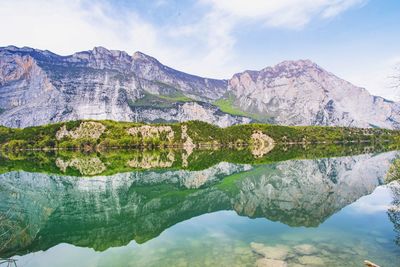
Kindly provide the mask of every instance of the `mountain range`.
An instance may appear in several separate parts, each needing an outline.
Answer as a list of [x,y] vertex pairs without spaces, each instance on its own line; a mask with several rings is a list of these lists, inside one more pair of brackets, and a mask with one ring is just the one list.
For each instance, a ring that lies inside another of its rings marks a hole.
[[179,122],[191,120],[198,120],[224,127],[236,124],[259,122],[286,125],[311,125],[365,127],[376,127],[394,129],[400,129],[400,103],[387,100],[381,97],[371,95],[366,89],[355,86],[327,71],[309,60],[288,61],[257,71],[248,70],[234,75],[231,79],[220,80],[199,77],[175,70],[160,63],[157,59],[139,52],[130,55],[123,51],[111,50],[101,47],[67,56],[61,56],[46,50],[41,50],[25,47],[8,46],[0,48],[0,124],[9,127],[26,127],[58,122],[82,119],[107,119],[119,121],[162,122]]

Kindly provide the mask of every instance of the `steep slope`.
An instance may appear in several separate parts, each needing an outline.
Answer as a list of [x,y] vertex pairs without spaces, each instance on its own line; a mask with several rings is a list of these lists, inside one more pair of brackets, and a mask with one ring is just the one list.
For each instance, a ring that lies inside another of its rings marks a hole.
[[97,47],[90,51],[79,52],[70,56],[59,56],[50,52],[28,48],[11,47],[0,48],[0,124],[13,127],[23,127],[79,119],[109,119],[123,121],[175,121],[200,120],[210,122],[222,126],[227,126],[232,124],[249,122],[249,119],[229,115],[222,112],[217,108],[206,103],[221,96],[226,89],[226,81],[207,79],[183,73],[166,67],[153,58],[138,52],[131,56],[122,51],[110,51],[101,47]]
[[184,73],[173,69],[163,65],[153,57],[150,57],[140,52],[135,52],[133,56],[133,61],[132,70],[141,78],[141,86],[147,91],[154,94],[164,94],[173,93],[173,90],[178,88],[180,90],[187,96],[193,99],[205,101],[214,100],[220,98],[225,93],[227,85],[227,80],[221,80],[202,78]]
[[364,89],[353,85],[324,70],[308,60],[286,61],[259,71],[247,71],[236,74],[229,80],[207,79],[177,71],[162,64],[156,59],[139,52],[129,55],[125,52],[100,47],[66,56],[60,56],[46,50],[9,46],[0,49],[0,125],[15,127],[26,127],[56,122],[83,119],[109,119],[121,121],[142,121],[147,122],[200,120],[222,126],[260,121],[284,125],[320,125],[366,127],[400,128],[400,104],[370,94]]
[[298,61],[285,61],[273,67],[269,67],[259,71],[247,71],[235,74],[229,82],[229,87],[225,98],[237,109],[253,114],[263,119],[277,124],[290,125],[333,125],[338,126],[400,128],[400,105],[380,97],[372,96],[364,89],[353,85],[328,72],[309,60],[300,60]]

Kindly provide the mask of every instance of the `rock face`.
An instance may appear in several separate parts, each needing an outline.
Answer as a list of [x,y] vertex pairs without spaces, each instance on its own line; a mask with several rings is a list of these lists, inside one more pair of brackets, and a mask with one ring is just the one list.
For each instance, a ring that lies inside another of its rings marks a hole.
[[217,100],[223,100],[250,117],[263,121],[287,125],[338,125],[343,126],[400,128],[400,104],[370,95],[367,91],[342,80],[309,61],[289,61],[258,71],[246,71],[235,75],[229,80],[220,80],[203,78],[178,71],[161,64],[156,59],[139,52],[129,55],[125,52],[96,47],[92,50],[80,52],[69,56],[60,56],[51,52],[24,47],[20,48],[10,46],[0,48],[0,125],[15,127],[33,126],[56,122],[81,119],[110,119],[120,121],[142,121],[147,122],[200,120],[224,127],[236,124],[252,122],[251,118],[224,113],[217,106]]
[[96,122],[82,122],[79,127],[75,130],[67,131],[65,124],[56,134],[56,139],[59,140],[64,139],[62,138],[68,137],[73,139],[86,138],[94,139],[98,139],[105,130],[106,128],[103,124]]
[[247,71],[234,75],[229,82],[228,93],[234,105],[242,110],[268,117],[270,122],[287,125],[327,125],[361,127],[400,128],[400,107],[399,103],[392,102],[380,97],[372,96],[364,89],[353,85],[324,70],[314,63],[308,60],[300,60],[298,61],[285,61],[273,67],[269,67],[259,71]]
[[43,51],[30,48],[11,47],[0,48],[0,124],[12,127],[22,127],[39,125],[62,121],[82,119],[108,119],[120,121],[141,121],[150,122],[200,120],[212,123],[223,127],[238,123],[249,123],[250,119],[224,113],[209,103],[223,95],[227,86],[227,81],[202,78],[177,71],[163,65],[153,58],[138,52],[131,56],[121,51],[110,51],[101,47],[97,47],[90,51],[81,52],[68,56],[60,56],[47,51]]

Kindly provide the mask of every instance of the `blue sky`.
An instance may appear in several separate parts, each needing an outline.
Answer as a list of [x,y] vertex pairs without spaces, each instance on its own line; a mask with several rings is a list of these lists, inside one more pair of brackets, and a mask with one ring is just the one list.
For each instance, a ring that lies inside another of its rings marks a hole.
[[124,50],[131,54],[136,51],[141,51],[155,57],[165,64],[184,71],[202,76],[218,78],[230,78],[234,73],[249,69],[259,69],[276,64],[283,60],[310,59],[326,69],[356,85],[367,88],[371,93],[393,99],[398,99],[400,94],[390,87],[393,82],[390,78],[400,60],[400,1],[394,0],[201,0],[178,1],[174,0],[116,0],[57,0],[53,1],[37,0],[1,0],[0,5],[0,45],[28,46],[49,50],[64,55],[101,46],[111,49]]

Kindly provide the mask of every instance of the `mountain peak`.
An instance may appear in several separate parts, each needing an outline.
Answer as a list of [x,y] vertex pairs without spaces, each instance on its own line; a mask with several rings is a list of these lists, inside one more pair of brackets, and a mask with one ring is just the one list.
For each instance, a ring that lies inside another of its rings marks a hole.
[[[234,113],[229,114],[216,107],[219,100],[229,96],[229,101],[244,114],[254,114],[257,120],[285,125],[330,125],[360,127],[400,128],[400,104],[386,101],[382,98],[371,96],[368,92],[341,79],[309,60],[288,60],[258,71],[250,70],[235,74],[229,81],[208,79],[180,72],[162,64],[155,58],[138,51],[131,55],[123,51],[109,49],[99,46],[67,56],[59,56],[48,51],[24,47],[7,46],[0,49],[0,88],[6,90],[8,94],[0,94],[0,124],[16,127],[23,127],[80,118],[89,119],[140,120],[149,122],[161,120],[169,121],[199,119],[222,126],[238,123],[249,122],[251,118],[237,117]],[[208,104],[192,104],[202,100]],[[35,60],[35,68],[28,67]]]
[[10,46],[2,47],[2,49],[13,51],[16,51],[20,49],[19,47],[12,45],[8,45]]
[[266,75],[269,77],[279,77],[283,76],[290,77],[297,77],[301,75],[308,74],[315,72],[327,72],[318,65],[310,60],[306,59],[301,59],[299,60],[289,60],[283,61],[273,66],[267,67],[258,72],[256,72],[256,76],[260,74],[262,75]]
[[97,54],[111,54],[111,51],[104,47],[101,46],[97,46],[92,49],[92,53]]
[[[0,49],[5,50],[11,51],[14,52],[35,52],[33,51],[40,52],[45,52],[42,50],[36,49],[29,47],[25,46],[23,47],[19,47],[12,45],[8,45],[10,46],[2,47]],[[47,51],[46,49],[45,51]]]
[[120,57],[129,57],[128,53],[124,52],[126,51],[116,50],[110,50],[104,47],[100,46],[97,46],[93,48],[92,53],[95,55],[103,56]]
[[268,67],[263,70],[269,71],[280,72],[282,72],[291,73],[304,71],[308,69],[313,69],[322,70],[322,68],[320,67],[315,63],[310,60],[306,59],[302,59],[298,60],[289,60],[283,61],[279,63],[272,67]]
[[316,67],[317,65],[317,64],[308,59],[301,59],[299,60],[286,60],[279,63],[274,66],[276,67]]
[[146,54],[142,52],[138,51],[137,51],[132,55],[134,56],[132,56],[134,60],[139,61],[144,61],[156,63],[160,64],[160,63],[157,59]]

